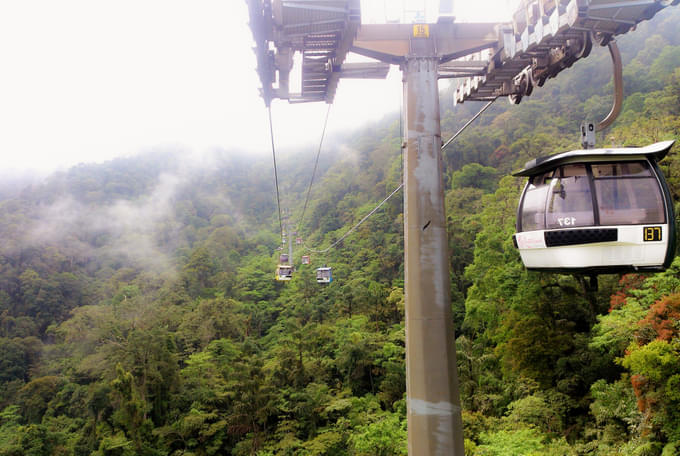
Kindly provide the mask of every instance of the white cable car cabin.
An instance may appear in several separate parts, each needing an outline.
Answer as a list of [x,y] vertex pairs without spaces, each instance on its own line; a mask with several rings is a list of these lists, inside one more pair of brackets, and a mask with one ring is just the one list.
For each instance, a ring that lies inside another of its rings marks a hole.
[[321,267],[316,269],[316,275],[317,283],[331,283],[333,279],[332,276],[332,268],[328,267]]
[[519,203],[516,230],[513,240],[520,253],[523,263],[528,269],[594,275],[598,274],[640,271],[658,271],[666,269],[674,258],[676,233],[672,199],[666,182],[657,164],[668,152],[675,141],[666,141],[639,148],[593,149],[571,151],[533,160],[514,176],[529,176]]
[[289,265],[285,265],[279,264],[276,269],[275,278],[278,281],[288,281],[292,279],[293,271],[293,266]]

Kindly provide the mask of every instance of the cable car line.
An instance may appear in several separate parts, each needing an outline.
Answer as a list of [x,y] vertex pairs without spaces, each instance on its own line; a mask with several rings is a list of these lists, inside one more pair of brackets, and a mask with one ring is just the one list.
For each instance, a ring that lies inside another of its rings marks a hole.
[[[314,249],[306,246],[304,242],[301,244],[303,249],[313,253],[324,254],[338,245],[358,228],[400,190],[404,187],[403,179],[399,186],[342,236],[325,249]],[[320,142],[316,157],[313,171],[306,197],[302,213],[298,226],[298,230],[301,229],[315,176],[326,130],[330,111],[330,104],[329,104],[324,123]],[[469,120],[448,140],[442,145],[440,150],[443,150],[453,141],[483,113],[489,108],[497,98],[497,97],[488,102],[484,107]],[[283,237],[283,228],[281,216],[280,199],[279,192],[274,143],[271,108],[269,108],[270,133],[272,144],[272,149],[274,164],[278,207],[280,224],[282,237]],[[403,112],[403,108],[400,104],[400,146],[402,157],[402,167],[403,165],[403,126],[402,122]],[[277,267],[277,280],[290,280],[292,273],[292,265],[290,270],[286,270],[284,275]],[[328,274],[331,274],[331,268],[317,268],[317,281],[322,280],[318,283],[328,283],[328,277],[319,280],[318,273],[323,269],[328,269]]]
[[320,155],[324,139],[328,121],[330,110],[332,104],[328,104],[328,107],[323,127],[320,141],[316,157],[313,171],[311,179],[309,185],[301,216],[297,226],[299,232],[302,228],[303,219],[307,208],[312,187],[317,169]]
[[282,239],[283,237],[283,227],[281,211],[280,196],[278,180],[278,173],[277,169],[275,147],[273,127],[272,118],[271,107],[269,104],[268,109],[268,114],[270,131],[270,135],[272,150],[273,161],[275,180],[276,194],[277,200],[278,216],[280,227],[280,233]]
[[457,132],[448,140],[441,146],[441,150],[443,150],[454,140],[475,120],[488,108],[489,108],[497,98],[497,97],[488,102],[478,113],[474,116]]
[[326,253],[341,242],[362,224],[372,215],[385,203],[404,186],[403,181],[397,188],[364,217],[355,225],[351,228],[340,238],[328,247],[325,249],[317,250],[307,247],[303,243],[303,248],[311,252],[316,253]]
[[[349,235],[388,200],[403,187],[403,180],[402,183],[387,197],[356,225],[350,229],[347,233],[333,244],[327,248],[322,250],[316,250],[309,247],[303,242],[303,248],[314,253],[325,253],[343,240]],[[404,148],[403,133],[403,105],[401,100],[400,103],[400,109],[399,126],[400,140],[399,144],[401,156],[400,162],[401,164],[401,172],[403,175],[403,152]],[[305,203],[305,210],[307,205],[307,200]],[[324,125],[324,132],[325,130],[325,123]],[[310,190],[311,188],[311,182],[310,184]],[[308,198],[309,196],[309,190],[308,192]],[[304,208],[303,210],[303,216],[304,214]],[[301,227],[301,224],[297,226]],[[317,159],[318,161],[318,154]],[[315,169],[316,171],[316,164]]]
[[[372,215],[385,203],[404,186],[403,180],[402,183],[389,195],[355,225],[351,228],[340,238],[328,247],[325,249],[316,250],[308,247],[303,243],[303,248],[314,253],[326,253],[341,242],[362,224]],[[477,119],[485,110],[489,108],[496,98],[492,99],[460,129],[441,147],[441,151],[460,135],[467,127],[471,125],[473,121]],[[403,147],[401,147],[402,151],[403,154]]]

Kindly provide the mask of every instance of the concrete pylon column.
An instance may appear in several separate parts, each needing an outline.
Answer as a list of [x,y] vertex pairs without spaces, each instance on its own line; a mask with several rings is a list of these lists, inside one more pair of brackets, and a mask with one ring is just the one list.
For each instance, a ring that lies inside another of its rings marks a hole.
[[407,57],[404,67],[404,87],[406,138],[407,145],[404,157],[405,290],[407,411],[408,417],[408,454],[414,456],[464,456],[461,412],[450,298],[450,281],[442,170],[440,121],[437,77],[438,57],[428,55],[428,39],[419,44],[420,50],[412,48],[417,54]]

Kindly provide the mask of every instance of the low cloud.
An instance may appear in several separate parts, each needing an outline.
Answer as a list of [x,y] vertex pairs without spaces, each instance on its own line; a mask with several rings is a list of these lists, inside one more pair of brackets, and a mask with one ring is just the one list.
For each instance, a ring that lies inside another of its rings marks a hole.
[[170,255],[171,246],[166,245],[165,240],[159,238],[163,224],[173,224],[175,219],[174,208],[174,201],[179,190],[187,183],[187,179],[173,174],[161,174],[153,191],[147,196],[134,200],[118,200],[109,205],[101,206],[86,205],[69,196],[60,199],[42,210],[37,220],[27,229],[22,241],[23,247],[34,246],[58,245],[80,257],[103,256],[116,259],[123,259],[132,266],[163,273],[171,272],[174,268]]

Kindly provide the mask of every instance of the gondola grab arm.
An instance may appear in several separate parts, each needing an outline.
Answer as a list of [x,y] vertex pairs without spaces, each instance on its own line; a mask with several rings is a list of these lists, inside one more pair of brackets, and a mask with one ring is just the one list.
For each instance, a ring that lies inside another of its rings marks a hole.
[[622,65],[621,54],[615,41],[609,41],[608,46],[612,59],[614,78],[614,100],[612,108],[607,117],[597,124],[596,131],[602,131],[613,123],[621,112],[623,101],[623,84]]

